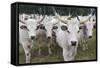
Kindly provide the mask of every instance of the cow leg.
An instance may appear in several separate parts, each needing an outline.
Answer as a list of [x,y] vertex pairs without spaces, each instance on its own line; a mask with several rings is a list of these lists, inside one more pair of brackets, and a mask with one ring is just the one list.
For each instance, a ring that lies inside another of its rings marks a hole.
[[31,55],[31,45],[24,43],[23,46],[26,58],[25,62],[26,60],[26,63],[30,63]]
[[73,57],[69,56],[72,54],[69,53],[72,53],[65,48],[63,48],[63,55],[64,61],[69,61],[73,60]]
[[88,49],[88,40],[86,40],[85,44],[85,48]]
[[73,55],[71,55],[74,61],[75,55],[76,57],[78,45],[74,46],[76,47],[72,47],[72,52],[71,50],[72,54]]
[[63,48],[63,55],[64,61],[70,61],[74,60],[75,56],[77,52],[77,49],[75,47],[71,48],[73,47],[69,48],[71,49]]
[[87,48],[88,50],[88,47],[87,40],[84,40],[83,43],[83,50],[84,52]]
[[68,52],[64,47],[63,50],[63,55],[64,61],[68,61],[67,52]]
[[41,48],[41,45],[39,43],[39,47],[38,54],[41,55],[41,50],[42,52]]
[[75,60],[74,59],[77,53],[77,47],[79,46],[75,45],[77,46],[71,46],[71,50],[70,48],[68,56],[69,57],[69,61]]
[[52,54],[51,47],[52,40],[49,40],[48,45],[48,50],[50,56]]
[[82,38],[79,42],[79,46],[82,46],[82,50],[85,51],[86,49],[85,44],[85,40],[83,39]]

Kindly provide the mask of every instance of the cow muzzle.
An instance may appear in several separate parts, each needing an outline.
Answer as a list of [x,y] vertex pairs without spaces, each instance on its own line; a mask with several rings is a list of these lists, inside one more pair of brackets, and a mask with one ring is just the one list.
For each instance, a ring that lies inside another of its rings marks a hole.
[[91,37],[93,36],[89,36],[89,39],[93,38]]
[[76,43],[76,41],[71,41],[71,45],[74,46],[76,46],[77,41]]
[[34,40],[35,38],[35,36],[31,36],[31,40]]

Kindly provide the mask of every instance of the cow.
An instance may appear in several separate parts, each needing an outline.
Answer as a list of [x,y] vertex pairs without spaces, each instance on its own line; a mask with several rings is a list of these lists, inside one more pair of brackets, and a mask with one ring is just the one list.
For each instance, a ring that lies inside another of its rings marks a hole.
[[54,31],[56,35],[56,40],[58,44],[63,50],[63,55],[64,61],[70,61],[74,60],[75,55],[76,55],[78,45],[79,31],[79,27],[78,29],[79,26],[75,23],[77,22],[72,22],[71,20],[67,21],[70,23],[68,24],[67,22],[67,24],[60,22],[59,23],[58,25],[57,23],[57,27],[59,27],[55,30]]
[[79,34],[79,24],[76,22],[79,22],[73,19],[67,20],[63,20],[59,17],[61,16],[57,14],[55,10],[54,13],[55,11],[55,16],[57,17],[59,21],[56,25],[56,27],[58,28],[54,29],[54,31],[56,35],[56,40],[58,44],[62,49],[63,51],[63,55],[64,61],[70,61],[74,60],[75,55],[76,55],[78,44],[78,40],[79,36],[78,38]]
[[89,16],[79,16],[79,20],[82,20],[87,18],[90,17],[88,20],[83,23],[79,23],[81,24],[81,29],[82,27],[80,34],[81,39],[80,40],[80,45],[84,46],[82,48],[84,52],[87,48],[88,50],[88,46],[87,42],[88,44],[88,39],[91,39],[92,37],[93,31],[93,27],[96,22],[95,19],[95,17],[90,14]]
[[[81,30],[80,26],[80,21],[78,21],[77,17],[72,18],[70,17],[66,19],[68,20],[63,20],[61,19],[59,13],[58,15],[56,11],[55,10],[55,9],[53,9],[55,13],[55,15],[58,19],[60,21],[56,24],[56,28],[57,26],[58,28],[54,30],[54,31],[56,35],[56,40],[58,44],[62,49],[63,51],[63,55],[64,61],[73,61],[77,53],[78,44],[80,39],[80,30]],[[90,18],[88,18],[82,21],[81,22],[84,22],[88,20]]]
[[[40,33],[42,31],[42,33],[46,35],[46,39],[48,40],[48,43],[47,43],[49,55],[53,54],[52,53],[51,48],[53,36],[52,38],[53,31],[52,30],[54,24],[58,21],[55,17],[56,16],[51,16],[45,15],[45,19],[42,21],[41,25],[42,25],[39,31],[38,32]],[[44,29],[46,31],[43,31]],[[43,30],[41,30],[42,28]],[[41,51],[41,50],[40,49],[40,51]]]
[[22,46],[24,50],[26,59],[25,61],[26,63],[30,63],[31,61],[31,51],[34,41],[36,37],[36,33],[37,27],[40,23],[41,22],[42,22],[45,16],[41,19],[37,21],[37,20],[30,18],[31,17],[25,14],[21,14],[23,15],[19,15],[19,42]]

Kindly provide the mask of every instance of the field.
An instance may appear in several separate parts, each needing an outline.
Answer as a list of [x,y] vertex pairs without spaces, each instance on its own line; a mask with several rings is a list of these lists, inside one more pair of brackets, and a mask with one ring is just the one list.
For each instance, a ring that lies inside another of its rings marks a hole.
[[[33,43],[35,44],[33,48],[32,55],[31,63],[32,61],[32,63],[36,63],[51,62],[59,62],[63,61],[62,53],[62,49],[57,45],[58,44],[53,42],[52,46],[51,50],[52,49],[53,54],[52,55],[48,55],[48,49],[46,43],[47,42],[42,42],[40,43]],[[77,54],[75,58],[75,60],[91,60],[96,59],[96,31],[94,28],[93,32],[94,30],[92,39],[90,39],[88,43],[88,47],[89,49],[85,51],[82,50],[82,46],[79,46],[78,49]],[[25,62],[25,56],[24,51],[22,47],[22,46],[19,45],[19,64],[24,64]],[[41,44],[42,54],[43,55],[38,55],[38,45]]]

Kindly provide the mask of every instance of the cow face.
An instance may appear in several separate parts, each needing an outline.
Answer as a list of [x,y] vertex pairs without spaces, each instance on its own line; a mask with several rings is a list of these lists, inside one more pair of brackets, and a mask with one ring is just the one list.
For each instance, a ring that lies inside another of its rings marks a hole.
[[[80,34],[79,24],[74,21],[69,21],[67,22],[69,23],[65,24],[61,22],[59,22],[59,23],[55,25],[55,29],[53,31],[55,32],[57,36],[61,36],[58,38],[62,38],[64,44],[65,43],[66,43],[71,46],[74,46],[78,45],[78,42]],[[74,22],[75,22],[75,23],[74,24]]]
[[48,17],[47,15],[46,20],[44,20],[44,23],[43,23],[45,27],[46,31],[46,35],[48,39],[52,38],[52,31],[55,27],[54,28],[54,24],[58,21],[51,16]]
[[[26,27],[23,28],[25,29],[27,27],[28,35],[29,33],[29,38],[33,39],[31,40],[35,39],[36,35],[36,31],[38,27],[37,20],[36,20],[32,18],[30,18],[30,15],[22,14],[23,15],[19,15],[19,21],[21,21],[21,23],[26,25]],[[21,26],[21,28],[22,28],[22,27]]]
[[92,38],[93,31],[93,27],[96,22],[95,17],[93,16],[89,19],[90,20],[84,23],[84,27],[83,31],[85,31],[87,36],[87,38]]
[[35,20],[33,19],[29,19],[25,21],[25,22],[27,26],[29,37],[30,38],[33,40],[34,38],[35,40],[36,34],[37,24]]
[[46,25],[45,23],[46,35],[48,39],[51,38],[52,38],[52,30],[53,24],[52,24],[48,22]]
[[92,38],[93,30],[93,26],[95,25],[91,22],[86,22],[84,26],[85,26],[84,32],[85,31],[88,38]]
[[[88,20],[81,24],[84,25],[82,27],[84,28],[82,28],[84,36],[87,38],[92,38],[93,28],[94,24],[95,26],[96,21],[96,17],[95,16],[91,16],[90,17]],[[80,17],[83,19],[85,19],[89,17],[90,16],[83,16],[85,17]]]
[[67,27],[67,32],[68,44],[69,45],[75,46],[78,45],[78,42],[80,34],[79,24],[77,22],[79,21],[72,20],[70,21],[69,22],[69,23]]

